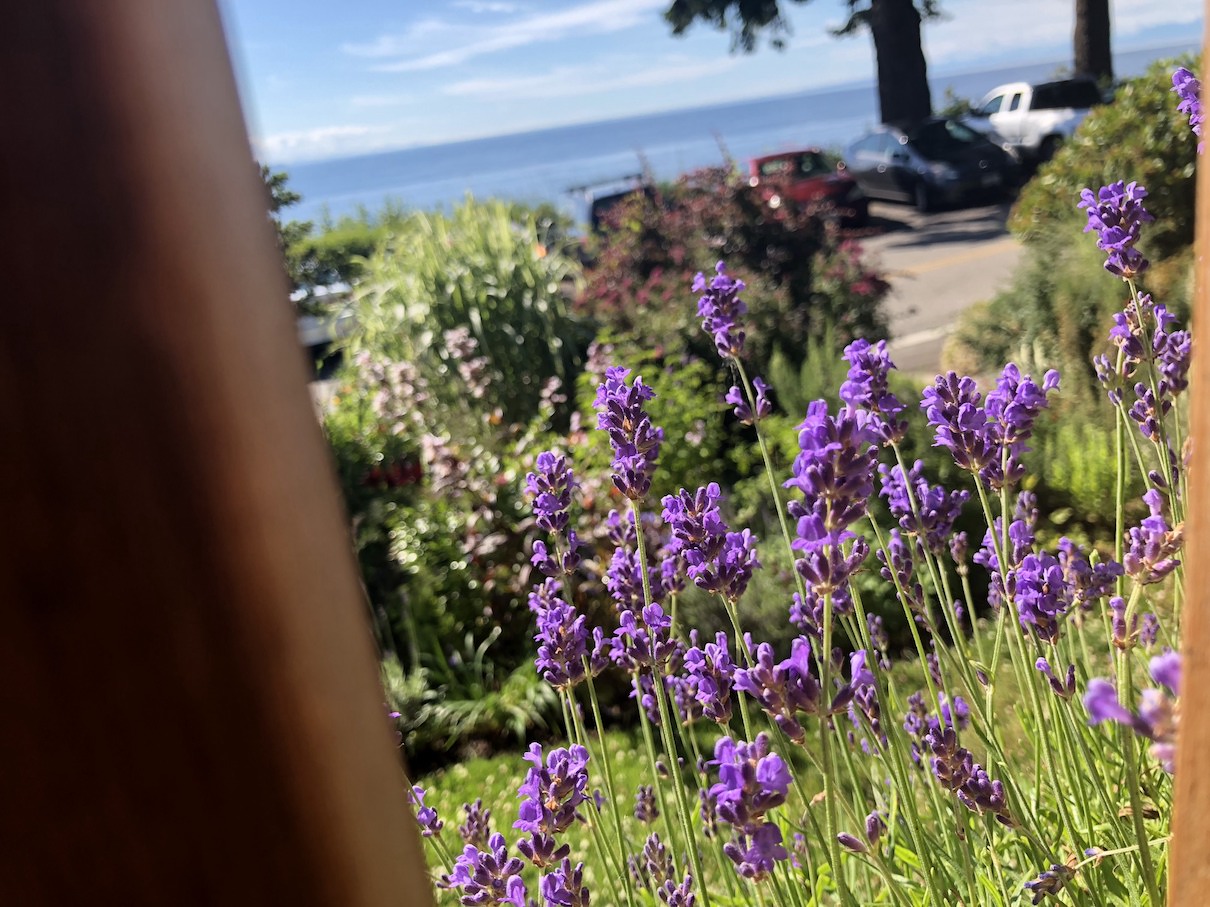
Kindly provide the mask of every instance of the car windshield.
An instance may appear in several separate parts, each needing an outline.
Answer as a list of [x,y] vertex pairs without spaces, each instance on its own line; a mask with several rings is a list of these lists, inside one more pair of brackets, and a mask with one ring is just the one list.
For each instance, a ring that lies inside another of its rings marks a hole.
[[818,152],[810,151],[797,154],[790,157],[782,157],[761,162],[759,166],[760,175],[766,177],[786,177],[797,179],[820,176],[830,174],[831,170],[822,156]]
[[821,155],[815,152],[806,152],[798,157],[797,176],[802,177],[811,177],[825,175],[832,172]]
[[937,120],[924,123],[908,134],[909,143],[920,155],[929,160],[945,160],[961,154],[973,145],[981,143],[981,138],[977,133],[955,120]]

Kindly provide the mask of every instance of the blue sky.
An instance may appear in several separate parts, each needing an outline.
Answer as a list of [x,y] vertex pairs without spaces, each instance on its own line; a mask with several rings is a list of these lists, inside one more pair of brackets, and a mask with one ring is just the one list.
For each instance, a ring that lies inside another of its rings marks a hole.
[[[365,153],[750,98],[873,79],[873,53],[868,33],[836,40],[825,31],[843,20],[844,0],[823,0],[784,5],[793,29],[785,52],[763,49],[752,55],[731,55],[728,36],[699,24],[687,37],[674,38],[660,17],[669,0],[341,0],[220,0],[254,145],[259,157],[279,163]],[[1074,0],[942,0],[947,19],[925,25],[925,49],[932,74],[1069,58]],[[1113,0],[1115,49],[1198,41],[1202,30],[1202,0]]]

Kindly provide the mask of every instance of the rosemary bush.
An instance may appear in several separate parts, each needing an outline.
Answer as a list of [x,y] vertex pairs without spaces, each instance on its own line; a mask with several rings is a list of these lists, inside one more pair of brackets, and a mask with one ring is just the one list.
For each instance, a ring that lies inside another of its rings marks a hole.
[[[1057,371],[1034,379],[1010,363],[985,393],[968,377],[940,374],[919,400],[937,446],[949,452],[964,479],[949,489],[902,455],[907,405],[891,390],[885,343],[850,342],[838,409],[821,399],[808,404],[793,468],[781,476],[764,460],[783,538],[759,549],[769,568],[789,570],[795,590],[785,605],[799,632],[786,653],[745,633],[746,589],[761,564],[755,536],[726,525],[723,492],[713,481],[653,501],[651,491],[667,437],[647,414],[655,391],[623,366],[606,369],[595,399],[600,428],[611,444],[610,482],[623,507],[605,521],[615,549],[603,579],[617,620],[596,627],[571,603],[585,575],[572,458],[556,450],[542,454],[525,482],[544,541],[534,545],[533,564],[546,576],[529,597],[538,627],[536,669],[560,696],[569,745],[547,749],[531,744],[511,834],[492,830],[479,804],[467,804],[465,826],[447,829],[418,786],[411,793],[443,897],[464,904],[633,905],[984,904],[1162,904],[1180,681],[1181,547],[1186,490],[1185,431],[1179,400],[1187,381],[1191,337],[1139,285],[1147,269],[1145,189],[1119,182],[1083,193],[1080,206],[1111,271],[1130,293],[1095,367],[1115,414],[1109,448],[1117,467],[1113,536],[1102,549],[1039,540],[1034,496],[1021,490],[1033,428],[1061,386]],[[773,412],[764,382],[745,365],[743,286],[719,264],[713,276],[697,276],[698,312],[718,354],[738,380],[727,399],[758,432]],[[605,671],[627,676],[640,724],[646,780],[635,789],[619,789],[618,754],[606,746],[595,683]],[[892,587],[911,632],[920,688],[901,685],[879,621],[867,612],[858,576],[876,572]],[[704,638],[678,618],[678,597],[689,584],[713,596],[732,631]],[[982,537],[953,532],[955,517],[969,499],[984,515]],[[1180,70],[1174,84],[1200,135],[1196,79]],[[979,584],[993,609],[980,632],[969,609]],[[1143,481],[1143,518],[1127,518],[1130,477]],[[869,504],[875,494],[885,501],[891,519],[879,519]],[[592,845],[571,852],[586,829]]]

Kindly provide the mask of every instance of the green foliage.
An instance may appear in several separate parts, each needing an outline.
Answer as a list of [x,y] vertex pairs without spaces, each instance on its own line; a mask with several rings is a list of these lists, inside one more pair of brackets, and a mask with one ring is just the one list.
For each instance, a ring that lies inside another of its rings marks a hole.
[[[366,263],[356,302],[357,329],[348,346],[355,352],[365,348],[394,361],[425,363],[423,369],[451,368],[451,359],[441,351],[441,339],[448,330],[465,329],[475,342],[490,376],[484,399],[488,411],[498,408],[505,419],[525,422],[538,411],[544,386],[553,377],[569,387],[574,380],[590,331],[569,310],[565,293],[579,281],[578,264],[560,251],[541,244],[535,219],[515,223],[507,206],[499,202],[477,203],[470,198],[449,215],[415,213],[404,219]],[[435,355],[442,363],[430,363]]]
[[1053,232],[1080,232],[1087,218],[1076,208],[1082,188],[1094,189],[1118,180],[1136,181],[1148,190],[1147,208],[1156,215],[1156,222],[1147,225],[1140,249],[1155,261],[1173,254],[1192,243],[1194,220],[1194,194],[1190,188],[1196,160],[1196,138],[1191,134],[1187,116],[1177,111],[1177,99],[1172,92],[1171,73],[1180,64],[1199,71],[1200,65],[1195,58],[1155,62],[1142,76],[1126,81],[1118,88],[1112,103],[1093,109],[1077,131],[1023,189],[1010,219],[1010,228],[1028,244],[1046,243]]
[[276,233],[279,248],[292,286],[296,288],[302,285],[302,274],[297,261],[291,253],[292,247],[308,235],[312,228],[311,222],[283,221],[281,211],[298,203],[303,196],[287,187],[288,175],[285,171],[273,171],[267,165],[258,164],[259,173],[267,193],[269,214]]

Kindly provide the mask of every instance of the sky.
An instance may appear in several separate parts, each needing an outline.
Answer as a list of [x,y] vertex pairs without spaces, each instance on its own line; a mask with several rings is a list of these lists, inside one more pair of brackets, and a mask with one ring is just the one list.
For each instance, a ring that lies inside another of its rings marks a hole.
[[[731,54],[729,35],[699,23],[684,37],[673,37],[662,16],[667,0],[219,0],[255,152],[275,164],[347,156],[808,90],[831,85],[874,81],[874,57],[869,33],[834,39],[827,31],[843,22],[844,0],[783,3],[792,31],[782,52],[763,46],[754,54]],[[924,50],[932,75],[1070,58],[1074,0],[942,0],[945,19],[924,24]],[[1114,50],[1199,41],[1202,31],[1202,0],[1112,0]]]

